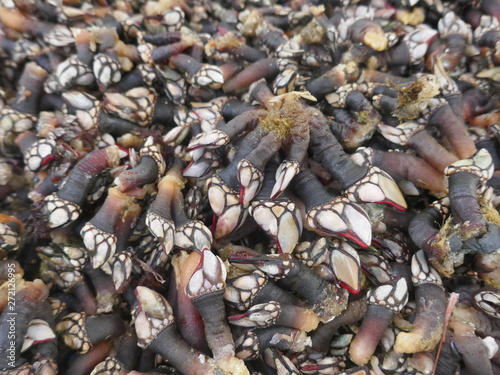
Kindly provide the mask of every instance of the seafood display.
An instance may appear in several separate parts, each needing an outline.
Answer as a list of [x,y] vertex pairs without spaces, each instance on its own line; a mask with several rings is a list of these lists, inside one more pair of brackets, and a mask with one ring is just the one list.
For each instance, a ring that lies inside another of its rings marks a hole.
[[260,374],[443,375],[500,374],[500,4],[498,0],[451,1],[433,0],[316,1],[228,0],[123,1],[119,0],[0,0],[0,333],[0,375],[129,375],[149,374],[228,375]]

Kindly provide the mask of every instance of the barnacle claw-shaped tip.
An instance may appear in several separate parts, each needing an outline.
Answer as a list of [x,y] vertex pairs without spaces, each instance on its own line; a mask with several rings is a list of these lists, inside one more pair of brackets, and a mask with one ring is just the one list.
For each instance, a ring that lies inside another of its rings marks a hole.
[[174,245],[175,235],[175,226],[173,221],[166,219],[159,215],[151,211],[147,213],[145,222],[151,232],[161,243],[166,254],[169,254]]
[[484,179],[490,179],[493,175],[494,171],[494,167],[493,160],[490,153],[485,149],[480,149],[474,157],[473,159],[475,167],[476,165],[481,171]]
[[296,69],[286,69],[278,75],[273,83],[273,92],[277,95],[281,95],[286,93],[292,91],[295,85],[298,75]]
[[46,211],[49,217],[48,220],[48,224],[50,228],[55,228],[66,225],[76,220],[80,215],[82,210],[79,205],[73,202],[65,200],[59,197],[58,197],[57,193],[53,193],[45,198],[46,207]]
[[263,356],[266,363],[271,363],[276,370],[278,374],[286,374],[297,375],[301,373],[294,364],[287,356],[283,354],[274,347],[269,348],[265,349]]
[[192,159],[183,172],[183,176],[188,177],[202,178],[209,173],[211,169],[216,168],[221,164],[221,160],[219,155],[213,150],[205,148],[199,148],[191,151],[191,155]]
[[105,263],[115,254],[117,239],[115,235],[104,231],[98,228],[90,222],[87,222],[82,229],[80,233],[83,239],[85,246],[89,251],[92,256],[91,261],[92,267],[96,269],[101,267]]
[[469,43],[470,43],[472,39],[472,35],[471,26],[458,17],[456,13],[452,11],[448,11],[441,18],[438,23],[438,30],[442,38],[446,38],[453,35],[458,35],[462,37]]
[[418,27],[409,33],[402,39],[406,44],[408,48],[410,60],[410,64],[415,64],[419,63],[426,53],[430,42],[438,33],[437,31],[429,27]]
[[227,284],[224,295],[224,300],[241,311],[246,311],[253,303],[254,297],[268,284],[268,279],[263,272],[256,270],[251,273],[243,274],[232,279]]
[[147,348],[163,329],[164,329],[174,322],[174,318],[172,308],[166,299],[158,293],[146,287],[138,286],[135,291],[137,299],[138,307],[136,311],[135,328],[138,339],[138,345],[142,348]]
[[429,265],[423,250],[419,250],[419,251],[415,253],[412,259],[411,265],[412,277],[412,281],[415,286],[427,283],[430,283],[442,286],[442,282],[441,278],[439,274],[433,267]]
[[189,127],[188,127],[180,125],[174,127],[165,134],[163,138],[163,142],[166,144],[173,144],[177,145],[181,143],[189,133]]
[[321,264],[327,259],[329,251],[328,252],[327,240],[325,237],[321,237],[316,240],[311,242],[309,241],[305,241],[298,244],[294,249],[293,253],[296,259],[307,265],[309,268],[313,268]]
[[183,172],[183,176],[186,177],[202,178],[204,176],[210,171],[211,167],[211,165],[207,163],[201,162],[199,163],[193,160],[191,160],[184,170]]
[[93,66],[92,66],[95,77],[99,84],[103,89],[107,88],[110,84],[119,82],[121,78],[121,66],[119,61],[107,55],[101,53],[94,56]]
[[129,373],[123,366],[121,362],[115,357],[107,357],[106,359],[98,364],[91,373],[90,375],[102,375],[106,374],[113,375],[120,375]]
[[132,271],[132,254],[128,251],[124,251],[115,256],[112,267],[112,274],[113,282],[115,286],[115,290],[120,293],[124,291],[129,284],[130,278]]
[[52,269],[57,271],[68,270],[78,270],[82,269],[86,262],[84,261],[88,258],[86,255],[87,252],[86,249],[80,249],[83,254],[83,262],[81,263],[72,261],[71,250],[68,255],[63,249],[68,247],[63,245],[61,246],[58,244],[49,244],[51,245],[36,248],[37,253],[41,260]]
[[294,266],[293,259],[290,254],[271,254],[261,257],[256,257],[256,265],[258,269],[264,272],[269,276],[275,279],[280,279],[286,276]]
[[199,86],[207,86],[213,89],[217,89],[221,88],[224,83],[224,78],[223,73],[220,68],[214,65],[204,64],[199,71],[194,74],[191,78],[192,83]]
[[56,326],[56,331],[67,346],[74,350],[78,350],[81,354],[88,352],[93,346],[86,329],[86,323],[87,315],[84,313],[70,313],[63,318]]
[[192,220],[184,224],[179,227],[175,228],[175,245],[180,247],[184,249],[188,249],[196,251],[201,252],[205,249],[209,249],[212,244],[213,239],[212,234],[205,224],[198,220]]
[[[82,281],[84,277],[82,273],[78,271],[61,271],[57,273],[54,271],[54,281],[62,290],[67,291],[69,290]],[[49,273],[51,272],[53,271],[49,271]]]
[[56,142],[51,139],[40,139],[32,145],[29,150],[25,153],[24,157],[26,165],[29,170],[34,172],[38,171],[47,166],[54,159],[56,150]]
[[235,340],[235,347],[236,357],[245,360],[250,360],[257,359],[259,355],[260,349],[260,343],[258,335],[254,329],[250,329],[245,331],[242,336],[241,336]]
[[482,70],[476,74],[476,77],[481,78],[488,78],[496,82],[500,82],[500,68],[498,67],[494,67],[494,68]]
[[[322,373],[326,371],[330,371],[334,369],[341,368],[342,364],[340,357],[324,357],[322,358],[310,358],[306,361],[300,364],[299,368],[301,372],[305,374],[314,373]],[[356,375],[364,375],[368,374],[368,369],[360,368],[356,371],[350,370],[351,374]],[[344,371],[343,374],[347,374]]]
[[440,56],[436,56],[433,60],[434,64],[433,73],[436,77],[441,89],[445,95],[449,95],[453,93],[458,93],[460,92],[457,85],[453,79],[449,76],[443,64],[442,60]]
[[53,359],[45,358],[41,358],[39,359],[34,361],[32,366],[34,371],[36,375],[56,375],[59,373],[59,369],[57,364],[55,360]]
[[264,254],[260,255],[250,254],[240,250],[236,255],[230,255],[228,260],[232,264],[241,265],[243,263],[244,267],[253,266],[266,274],[266,275],[276,279],[280,279],[286,276],[294,265],[293,259],[290,254]]
[[276,53],[279,58],[286,59],[291,59],[298,56],[304,52],[304,50],[300,48],[300,46],[297,42],[293,40],[289,40],[281,45],[277,48]]
[[300,167],[300,163],[296,161],[284,160],[280,165],[276,172],[276,181],[273,187],[271,194],[271,199],[275,199],[279,197],[288,186],[293,178],[298,174]]
[[290,201],[268,201],[262,200],[252,202],[249,211],[252,216],[259,226],[271,236],[275,243],[280,253],[291,253],[294,249],[298,241],[302,231],[302,221],[300,217],[295,211],[295,204]]
[[39,319],[33,319],[29,324],[28,330],[24,339],[22,347],[21,352],[24,352],[29,349],[32,345],[40,343],[54,339],[56,336],[46,321]]
[[0,223],[0,252],[7,252],[16,251],[20,248],[21,239],[18,233],[11,228],[10,226],[5,223]]
[[376,288],[369,291],[367,295],[367,302],[370,304],[384,306],[389,309],[393,311],[394,313],[398,313],[405,306],[408,301],[408,286],[405,278],[400,277],[394,283],[382,285]]
[[396,127],[391,126],[387,125],[379,124],[377,125],[377,129],[381,134],[382,136],[391,142],[392,142],[399,145],[405,145],[407,140],[402,136],[404,135],[402,131]]
[[43,40],[48,44],[55,47],[65,47],[75,42],[75,40],[71,32],[68,27],[61,25],[57,25],[48,32],[43,34]]
[[468,172],[473,174],[480,178],[480,182],[484,184],[487,181],[493,176],[494,166],[492,158],[489,152],[485,149],[480,149],[473,158],[460,160],[452,164],[445,169],[445,175],[449,177],[451,175],[455,173],[464,172]]
[[192,139],[189,145],[187,146],[186,151],[191,151],[201,147],[216,148],[220,147],[229,143],[230,139],[225,133],[216,129],[208,132],[201,133]]
[[488,315],[498,319],[500,316],[500,293],[490,290],[484,290],[479,292],[474,295],[474,302],[480,309],[482,311]]
[[72,86],[77,85],[89,86],[94,83],[95,78],[92,71],[89,66],[76,58],[69,58],[61,63],[57,68],[55,74],[56,78],[60,84],[62,89],[66,89]]
[[374,166],[371,166],[368,171],[365,177],[359,180],[346,190],[346,194],[349,199],[354,202],[386,203],[394,207],[399,210],[404,211],[407,209],[407,204],[398,186],[392,178],[385,172]]
[[260,170],[255,167],[251,162],[246,159],[244,159],[239,162],[237,169],[237,176],[240,183],[240,188],[239,197],[241,205],[246,205],[256,196],[260,189],[262,185],[264,178],[264,173]]
[[281,307],[279,303],[275,301],[271,301],[267,303],[258,304],[253,306],[245,313],[228,317],[229,323],[235,325],[245,327],[254,327],[265,328],[270,326],[274,324],[280,315],[281,311]]
[[213,176],[208,183],[208,196],[211,207],[216,217],[214,224],[214,234],[215,238],[220,238],[230,233],[242,224],[247,214],[245,207],[241,204],[237,193],[231,188],[218,176]]
[[201,221],[197,220],[191,220],[175,229],[175,245],[181,248],[186,249],[195,250],[193,251],[201,252],[206,249],[210,249],[213,239],[212,234],[208,228]]
[[146,287],[138,286],[135,291],[137,299],[139,309],[150,318],[161,319],[169,318],[173,320],[173,312],[171,307],[167,300],[163,296],[156,292]]
[[412,135],[423,128],[423,126],[413,122],[407,122],[402,124],[395,127],[381,124],[377,125],[377,127],[382,136],[388,140],[396,144],[404,146]]
[[333,242],[334,246],[331,250],[330,255],[330,263],[333,271],[341,286],[348,290],[350,292],[355,294],[359,293],[361,287],[360,283],[361,269],[360,259],[355,249],[346,242],[340,240]]
[[363,209],[345,198],[341,197],[337,197],[328,203],[316,206],[309,210],[306,214],[306,219],[310,228],[320,235],[331,236],[341,236],[350,239],[363,248],[370,246],[372,233],[370,219]]
[[186,288],[187,295],[191,298],[196,298],[208,293],[216,292],[224,289],[226,282],[227,272],[224,264],[220,258],[207,249],[202,252],[200,262],[196,270],[191,277]]

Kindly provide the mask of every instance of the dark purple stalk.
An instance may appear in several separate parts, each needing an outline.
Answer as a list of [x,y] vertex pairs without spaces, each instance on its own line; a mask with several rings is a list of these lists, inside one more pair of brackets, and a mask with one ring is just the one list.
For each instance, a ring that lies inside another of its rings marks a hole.
[[73,167],[64,184],[57,194],[60,198],[73,202],[79,205],[83,204],[94,184],[104,170],[108,168],[112,168],[118,165],[120,158],[119,150],[117,146],[111,146],[106,148],[93,151],[88,154]]
[[182,339],[177,332],[174,324],[170,324],[169,326],[162,330],[148,348],[150,350],[160,355],[164,358],[168,360],[170,364],[183,374],[206,374],[208,375],[213,373],[213,364],[207,360],[203,360],[206,356],[190,347],[185,340]]
[[310,148],[313,158],[325,167],[328,171],[341,185],[343,191],[366,175],[368,169],[368,165],[360,166],[354,163],[347,155],[340,144],[331,132],[324,116],[320,114],[317,116],[311,116],[308,121],[310,132]]

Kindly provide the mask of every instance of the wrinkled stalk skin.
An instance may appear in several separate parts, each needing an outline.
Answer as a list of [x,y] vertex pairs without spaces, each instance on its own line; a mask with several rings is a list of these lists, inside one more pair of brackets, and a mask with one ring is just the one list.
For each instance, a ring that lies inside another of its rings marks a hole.
[[260,78],[272,78],[278,74],[278,68],[275,59],[268,58],[257,61],[244,70],[237,74],[225,83],[222,88],[224,92],[229,93],[233,92],[241,88],[243,88],[249,85]]
[[224,290],[204,295],[193,299],[194,304],[202,316],[204,322],[205,332],[208,344],[213,353],[215,359],[226,358],[234,356],[234,343],[231,331],[226,319],[225,308],[223,298]]
[[110,337],[118,337],[125,333],[125,325],[121,317],[117,314],[110,314],[108,315],[103,315],[92,317],[88,317],[85,323],[86,329],[90,339],[94,344],[102,341]]
[[269,281],[260,292],[255,297],[254,304],[264,303],[270,301],[276,301],[284,305],[288,304],[299,305],[301,304],[300,300],[293,294],[284,290],[274,283]]
[[440,356],[438,362],[436,366],[436,375],[442,375],[455,374],[459,370],[461,358],[460,354],[456,351],[455,347],[452,349],[451,340],[451,335],[452,334],[448,333],[444,342],[442,346]]
[[325,315],[332,316],[336,316],[345,308],[345,304],[341,303],[340,299],[335,293],[331,285],[324,279],[313,271],[303,263],[295,261],[293,267],[283,280],[277,282],[277,284],[294,291],[308,301],[314,309],[321,316]]
[[119,178],[120,184],[119,183],[120,190],[125,191],[123,192],[129,191],[139,186],[155,182],[158,176],[158,166],[155,160],[150,157],[146,156],[141,159],[138,165],[134,168],[126,171],[120,174]]
[[140,131],[140,127],[134,123],[117,117],[112,116],[106,113],[102,112],[99,118],[99,130],[104,133],[108,133],[112,135],[118,137],[130,133],[134,134]]
[[465,159],[470,157],[475,154],[477,150],[473,141],[469,135],[465,126],[461,118],[457,118],[449,105],[444,105],[437,109],[430,117],[428,122],[428,126],[436,126],[440,128],[452,148],[452,151],[461,159]]
[[393,312],[388,308],[378,305],[368,305],[367,310],[357,334],[351,343],[349,353],[351,360],[357,364],[362,365],[367,363],[373,354],[383,334],[393,317]]
[[201,67],[201,63],[200,63],[195,59],[190,56],[183,54],[177,54],[169,60],[169,63],[182,71],[186,72],[190,75],[194,75]]
[[429,133],[425,131],[419,131],[412,135],[407,142],[407,146],[414,148],[423,159],[427,161],[430,165],[442,173],[444,172],[445,168],[458,160],[458,158],[447,150],[432,137]]
[[325,119],[322,115],[310,116],[308,121],[310,130],[310,148],[314,159],[323,165],[342,186],[343,191],[366,175],[368,169],[368,165],[360,166],[354,163],[347,155],[340,144],[331,132]]
[[213,366],[211,361],[204,354],[193,349],[178,335],[175,325],[171,324],[160,332],[156,338],[151,344],[148,349],[160,355],[167,360],[180,372],[184,374],[213,374]]
[[398,334],[394,348],[397,353],[414,353],[426,351],[432,351],[437,345],[441,338],[447,302],[446,296],[442,288],[434,284],[427,283],[416,287],[415,295],[415,299],[417,303],[416,316],[413,324],[413,328],[409,333],[403,332]]
[[281,308],[280,314],[276,322],[277,325],[290,326],[290,327],[302,330],[305,332],[309,332],[317,328],[319,321],[317,314],[311,310],[298,307],[292,305],[288,306],[285,306]]
[[470,375],[476,374],[493,375],[493,369],[484,345],[479,337],[471,333],[468,328],[464,329],[454,326],[453,343],[454,341],[456,347],[462,356],[462,360],[464,364],[463,374]]
[[111,167],[118,165],[119,160],[118,151],[115,145],[111,148],[107,148],[93,151],[80,160],[71,171],[64,184],[57,193],[60,198],[82,205],[94,184],[104,170]]
[[448,95],[447,94],[446,99],[451,109],[455,115],[458,119],[464,118],[464,103],[463,96],[460,92],[455,94]]
[[[57,361],[58,356],[59,352],[58,341],[57,339],[50,340],[38,343],[31,348],[30,349],[30,354],[33,358],[38,359],[51,359]],[[45,320],[51,329],[55,332],[55,320],[53,315],[52,308],[48,302],[45,301],[38,304],[38,310],[35,318]]]
[[327,203],[329,201],[333,198],[326,190],[325,188],[313,173],[308,169],[302,169],[295,177],[293,181],[294,182],[293,187],[295,191],[303,201],[305,205],[306,210],[309,210],[315,206],[319,204]]
[[20,89],[18,93],[19,99],[11,106],[15,109],[20,112],[33,114],[36,115],[38,111],[38,101],[43,90],[43,83],[48,73],[34,62],[26,64],[24,71],[19,81],[18,85]]
[[373,150],[373,164],[386,172],[397,182],[404,180],[410,181],[419,187],[435,192],[445,192],[447,187],[447,182],[442,173],[423,160],[413,155],[399,152],[386,152],[378,150]]
[[91,315],[95,315],[97,312],[97,303],[94,292],[91,289],[83,280],[71,288],[70,292],[76,296],[79,301],[81,301],[81,311],[87,314]]
[[93,224],[98,228],[108,233],[114,233],[115,231],[116,224],[122,216],[122,212],[126,207],[132,203],[132,199],[127,199],[127,197],[119,193],[112,194],[110,191],[103,204],[94,217],[89,221]]
[[341,326],[355,323],[363,319],[367,309],[366,299],[364,298],[360,300],[350,302],[345,310],[331,321],[321,325],[311,334],[312,348],[322,353],[327,353],[330,349],[330,343],[333,336]]
[[441,215],[433,208],[426,208],[416,215],[410,223],[408,230],[410,236],[412,240],[417,246],[425,251],[430,258],[434,258],[441,260],[446,254],[446,249],[436,246],[435,246],[439,239],[439,234],[440,232],[437,226],[441,221]]
[[[4,310],[0,316],[0,333],[3,338],[0,342],[0,353],[2,353],[0,365],[0,369],[6,369],[16,367],[20,365],[25,361],[20,358],[22,345],[29,326],[29,322],[34,319],[36,314],[38,301],[29,299],[27,291],[23,290],[17,293],[15,300],[15,311],[10,311],[8,307]],[[14,358],[8,358],[12,353]],[[12,332],[16,333],[12,338]],[[15,364],[13,367],[11,363]]]
[[119,361],[124,365],[125,369],[131,369],[136,368],[138,363],[140,359],[140,349],[137,345],[137,338],[135,334],[128,334],[123,335],[120,339],[119,350],[116,356]]
[[106,340],[101,342],[88,351],[87,353],[79,355],[73,358],[71,362],[66,369],[65,374],[80,375],[84,375],[88,374],[95,368],[97,364],[101,362],[107,357],[109,353],[112,348],[112,344],[110,340]]
[[473,237],[484,233],[486,229],[486,220],[482,214],[477,197],[476,191],[479,181],[479,177],[467,172],[458,172],[449,176],[449,196],[453,215],[457,221],[461,223],[461,229],[464,237],[467,238]]
[[186,287],[200,260],[201,256],[196,252],[191,252],[188,256],[186,252],[182,252],[178,255],[174,256],[172,262],[175,280],[172,280],[169,289],[169,300],[178,301],[172,306],[181,337],[187,341],[189,345],[204,353],[210,352],[204,333],[204,325],[202,317],[194,305],[191,298],[186,294]]

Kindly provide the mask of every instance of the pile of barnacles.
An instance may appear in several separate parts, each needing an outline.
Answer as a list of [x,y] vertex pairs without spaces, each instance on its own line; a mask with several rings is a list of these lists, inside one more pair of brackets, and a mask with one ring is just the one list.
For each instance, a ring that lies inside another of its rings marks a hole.
[[500,217],[499,213],[500,165],[500,3],[496,0],[453,1],[425,0],[307,2],[167,0],[150,1],[4,0],[0,2],[0,312],[0,374],[342,374],[371,375],[390,374],[500,374]]

